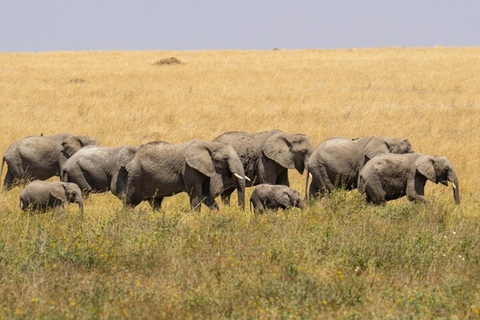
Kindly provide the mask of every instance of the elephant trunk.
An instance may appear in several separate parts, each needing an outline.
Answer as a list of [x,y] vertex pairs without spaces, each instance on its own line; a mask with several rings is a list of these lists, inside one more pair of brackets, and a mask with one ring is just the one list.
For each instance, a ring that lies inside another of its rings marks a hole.
[[239,158],[234,159],[230,158],[229,161],[229,168],[232,173],[237,179],[238,202],[239,205],[244,211],[245,207],[245,190],[246,178],[243,166]]
[[82,217],[84,213],[84,206],[83,201],[84,200],[80,199],[76,201],[78,203],[79,207],[79,210]]
[[309,157],[310,157],[309,154],[305,154],[304,161],[303,165],[305,166],[303,167],[308,169]]
[[302,210],[305,208],[305,204],[304,200],[301,199],[300,198],[296,204],[296,208],[297,207]]
[[454,171],[452,170],[451,169],[449,173],[447,178],[452,184],[453,194],[455,202],[457,205],[460,204],[459,187],[458,183],[458,179]]

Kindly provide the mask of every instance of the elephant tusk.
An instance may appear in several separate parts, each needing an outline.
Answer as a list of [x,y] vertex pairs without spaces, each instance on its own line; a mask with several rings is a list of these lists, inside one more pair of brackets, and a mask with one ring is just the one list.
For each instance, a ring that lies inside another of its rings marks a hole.
[[245,176],[245,179],[249,181],[250,183],[251,181],[251,179],[249,177]]
[[235,177],[236,177],[241,180],[244,180],[244,178],[240,175],[236,173],[233,173]]
[[313,179],[313,177],[311,173],[309,171],[309,175],[310,179]]
[[453,181],[452,183],[452,187],[455,189],[457,189],[457,187]]

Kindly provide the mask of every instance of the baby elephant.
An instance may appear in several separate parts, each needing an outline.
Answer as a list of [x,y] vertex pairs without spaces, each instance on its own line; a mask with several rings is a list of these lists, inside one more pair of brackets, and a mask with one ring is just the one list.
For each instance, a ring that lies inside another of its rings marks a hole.
[[299,192],[288,187],[283,185],[259,184],[252,193],[250,200],[251,205],[253,205],[254,211],[256,213],[263,213],[267,209],[271,209],[276,211],[278,208],[285,209],[291,207],[297,207],[303,210],[304,206],[304,202]]
[[28,210],[30,209],[44,212],[49,208],[60,208],[63,209],[64,202],[75,203],[79,205],[80,212],[83,216],[83,201],[80,188],[74,183],[56,181],[52,182],[36,180],[27,185],[22,191],[20,197],[20,203],[22,210]]
[[427,180],[448,186],[448,180],[452,184],[454,200],[458,205],[460,202],[458,180],[451,164],[445,157],[438,157],[415,153],[409,154],[385,154],[377,156],[368,161],[360,172],[358,187],[358,192],[366,194],[366,200],[378,205],[383,204],[387,201],[399,198],[406,195],[409,201],[416,201],[427,202],[424,196],[424,188]]

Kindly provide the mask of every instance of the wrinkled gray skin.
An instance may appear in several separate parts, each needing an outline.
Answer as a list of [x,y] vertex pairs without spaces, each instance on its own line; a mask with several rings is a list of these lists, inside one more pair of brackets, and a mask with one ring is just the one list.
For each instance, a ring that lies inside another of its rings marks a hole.
[[286,209],[292,207],[296,207],[302,209],[304,208],[304,202],[299,192],[283,185],[259,184],[252,193],[250,198],[250,202],[254,209],[254,213],[262,213],[268,209],[276,211],[278,209]]
[[22,210],[33,210],[45,212],[46,210],[51,208],[63,210],[64,203],[77,203],[79,206],[80,212],[83,216],[83,201],[81,191],[77,185],[73,183],[55,181],[51,182],[49,181],[35,180],[26,185],[22,191],[20,197],[20,203]]
[[77,152],[65,162],[62,171],[62,180],[66,182],[72,182],[77,184],[84,194],[105,192],[110,191],[120,199],[124,198],[126,189],[127,177],[125,168],[128,163],[134,158],[137,148],[129,146],[109,147],[87,146]]
[[[239,156],[245,170],[245,174],[251,181],[246,181],[246,186],[250,186],[267,183],[289,186],[288,169],[295,169],[302,175],[310,156],[313,151],[313,144],[308,136],[301,134],[286,133],[279,130],[274,130],[256,133],[249,133],[236,131],[225,133],[217,137],[214,141],[231,144]],[[220,194],[224,203],[229,205],[231,193],[238,187],[238,181],[215,175],[212,179],[211,187],[213,196],[216,197]]]
[[460,203],[458,179],[451,164],[447,158],[432,156],[416,153],[410,154],[386,154],[378,156],[372,159],[364,166],[360,172],[358,190],[361,194],[366,194],[366,201],[379,205],[383,204],[387,201],[406,196],[409,201],[413,201],[428,202],[424,196],[424,188],[427,180],[448,186],[448,181],[452,182],[453,194],[456,204]]
[[1,176],[6,161],[8,168],[3,185],[10,190],[18,181],[25,180],[45,180],[53,176],[60,176],[62,167],[66,160],[76,152],[85,146],[90,145],[98,145],[98,141],[93,137],[73,135],[69,133],[65,133],[51,136],[32,136],[23,138],[10,145],[3,157],[2,166],[0,173]]
[[[140,146],[134,158],[127,166],[128,178],[125,202],[127,206],[135,207],[143,200],[148,200],[155,210],[160,209],[163,198],[182,192],[187,192],[190,197],[190,202],[192,210],[200,211],[200,206],[202,202],[212,209],[219,209],[210,192],[210,179],[216,172],[229,178],[236,174],[240,176],[239,181],[244,196],[245,188],[244,169],[234,149],[229,145],[221,143],[198,140],[193,140],[186,143],[173,145],[158,143],[151,143]],[[242,203],[242,209],[246,203],[243,195]]]
[[[321,143],[315,150],[309,159],[307,171],[312,175],[312,181],[308,193],[310,197],[321,195],[325,192],[330,192],[335,188],[342,187],[348,190],[355,189],[357,186],[358,174],[360,170],[369,160],[378,155],[386,153],[404,154],[413,152],[411,145],[407,139],[399,139],[373,136],[359,139],[351,139],[339,137],[330,138]],[[309,175],[307,175],[305,192],[307,194]]]

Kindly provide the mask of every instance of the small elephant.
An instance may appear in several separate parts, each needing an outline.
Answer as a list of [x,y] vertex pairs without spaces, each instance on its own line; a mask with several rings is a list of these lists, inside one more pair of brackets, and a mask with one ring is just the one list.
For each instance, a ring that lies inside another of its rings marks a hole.
[[[295,169],[302,175],[310,156],[313,151],[313,144],[310,138],[303,134],[287,133],[280,130],[273,130],[255,133],[249,133],[237,131],[223,133],[213,141],[231,144],[239,156],[244,168],[247,179],[246,186],[262,184],[266,183],[271,184],[276,184],[289,186],[288,169]],[[229,204],[231,194],[238,186],[236,181],[231,179],[229,180],[223,179],[218,175],[214,175],[211,185],[214,198],[220,194],[224,204]]]
[[62,171],[62,180],[66,182],[73,182],[77,184],[85,195],[94,192],[103,192],[110,191],[120,199],[124,198],[126,188],[127,178],[125,167],[132,160],[135,155],[137,148],[129,146],[109,147],[87,146],[77,152],[65,162]]
[[404,154],[413,152],[410,142],[406,139],[399,139],[384,137],[373,136],[359,139],[351,139],[339,137],[330,138],[321,143],[315,150],[308,161],[306,184],[306,195],[308,188],[308,181],[311,173],[312,181],[308,193],[310,197],[315,197],[321,195],[325,192],[331,192],[334,188],[343,187],[347,190],[351,190],[357,187],[358,174],[362,167],[372,158],[378,155],[386,153]]
[[219,209],[210,192],[210,178],[216,173],[229,178],[234,177],[239,180],[239,196],[242,208],[244,208],[245,180],[245,174],[241,161],[232,146],[222,143],[197,140],[179,144],[168,144],[160,142],[148,143],[140,146],[133,159],[126,167],[128,174],[125,201],[125,205],[135,207],[142,201],[148,200],[155,210],[160,209],[163,198],[182,192],[187,192],[190,197],[191,210],[200,211],[200,204],[204,203],[212,209]]
[[83,215],[83,201],[80,188],[74,183],[55,181],[52,182],[39,180],[35,180],[26,185],[20,195],[20,203],[22,210],[28,210],[30,209],[44,212],[50,208],[60,208],[63,210],[64,203],[78,203],[81,215]]
[[31,136],[23,138],[10,145],[3,157],[0,175],[1,176],[6,161],[8,168],[4,181],[4,185],[7,189],[11,189],[17,181],[24,179],[34,180],[36,179],[45,180],[53,176],[60,176],[62,167],[66,160],[76,152],[85,146],[90,145],[98,145],[98,141],[94,138],[87,136],[81,136],[66,133],[50,136]]
[[427,179],[437,184],[438,182],[448,187],[448,180],[452,184],[454,200],[456,204],[460,203],[458,179],[448,158],[432,156],[416,153],[411,154],[386,154],[378,156],[370,160],[363,168],[360,172],[358,188],[359,193],[366,194],[366,201],[379,205],[383,204],[387,201],[399,198],[406,195],[409,201],[416,201],[427,202],[424,196],[424,189]]
[[254,211],[256,213],[262,213],[266,210],[269,209],[273,210],[290,208],[291,207],[296,207],[302,209],[304,208],[304,202],[299,192],[288,187],[283,185],[259,184],[252,193],[250,200],[251,205],[253,205]]

